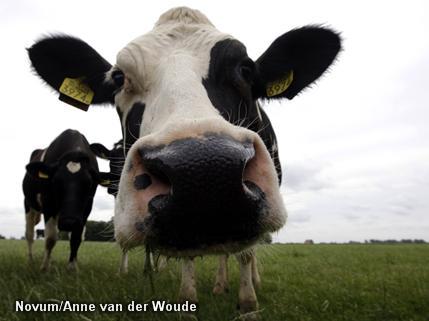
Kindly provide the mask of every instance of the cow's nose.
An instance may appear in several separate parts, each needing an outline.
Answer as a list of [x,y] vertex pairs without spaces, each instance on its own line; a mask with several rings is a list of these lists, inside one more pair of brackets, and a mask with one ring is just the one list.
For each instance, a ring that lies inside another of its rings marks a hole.
[[139,150],[142,162],[149,173],[172,186],[170,193],[177,201],[197,204],[203,202],[207,204],[215,203],[221,200],[226,201],[244,189],[243,175],[247,162],[254,157],[255,151],[251,142],[240,142],[228,136],[212,135],[199,138],[191,138],[175,141],[166,146],[151,148],[144,147]]
[[146,233],[146,241],[158,248],[184,250],[241,241],[255,240],[263,229],[259,223],[264,215],[266,206],[264,193],[256,179],[259,165],[256,149],[252,142],[240,142],[228,136],[214,134],[200,137],[178,140],[164,146],[152,147],[140,147],[139,154],[141,169],[135,168],[134,186],[138,191],[137,195],[145,207],[147,206],[149,214],[136,224],[136,229]]

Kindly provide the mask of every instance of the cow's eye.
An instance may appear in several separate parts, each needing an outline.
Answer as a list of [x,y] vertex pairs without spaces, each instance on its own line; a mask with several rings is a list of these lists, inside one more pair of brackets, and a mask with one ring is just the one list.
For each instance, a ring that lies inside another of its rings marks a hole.
[[124,82],[125,79],[124,74],[121,70],[117,70],[113,71],[111,76],[116,87],[119,88],[123,86]]
[[239,67],[239,71],[241,75],[242,78],[248,82],[250,82],[253,80],[254,70],[255,72],[255,67],[254,63],[251,59],[247,59],[241,63]]

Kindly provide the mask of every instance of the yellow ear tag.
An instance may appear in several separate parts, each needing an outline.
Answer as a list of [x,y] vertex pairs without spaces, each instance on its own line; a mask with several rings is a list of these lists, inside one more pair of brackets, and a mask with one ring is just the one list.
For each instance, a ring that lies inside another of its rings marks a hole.
[[73,100],[67,99],[62,99],[60,94],[60,99],[74,106],[82,109],[87,111],[87,107],[91,104],[94,96],[94,93],[90,87],[82,81],[82,78],[65,78],[59,89],[60,93],[72,99]]
[[293,80],[293,76],[294,74],[292,69],[286,76],[276,81],[271,82],[267,84],[266,91],[268,97],[271,97],[276,96],[284,92],[291,84]]
[[40,171],[38,173],[38,177],[44,179],[48,179],[49,177],[47,174]]

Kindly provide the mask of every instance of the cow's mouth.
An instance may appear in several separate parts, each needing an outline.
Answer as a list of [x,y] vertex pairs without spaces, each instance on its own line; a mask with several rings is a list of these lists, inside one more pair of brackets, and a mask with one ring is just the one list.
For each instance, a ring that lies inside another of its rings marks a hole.
[[184,253],[198,253],[219,252],[234,251],[238,251],[257,241],[260,236],[264,231],[260,223],[267,210],[265,196],[259,187],[250,181],[245,181],[241,190],[235,192],[231,192],[228,198],[224,198],[214,202],[209,202],[201,197],[196,196],[193,202],[184,202],[176,198],[174,193],[167,195],[160,195],[153,197],[149,203],[149,213],[144,220],[136,224],[136,229],[144,233],[146,242],[161,252],[171,255],[180,256]]

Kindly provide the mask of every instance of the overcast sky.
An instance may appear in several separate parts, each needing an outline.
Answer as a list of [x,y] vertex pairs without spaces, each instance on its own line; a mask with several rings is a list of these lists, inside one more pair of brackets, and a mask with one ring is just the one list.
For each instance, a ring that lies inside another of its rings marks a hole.
[[[309,24],[326,24],[342,33],[344,50],[330,72],[313,87],[291,101],[274,102],[264,106],[274,125],[279,141],[280,156],[285,174],[282,190],[289,214],[287,225],[274,237],[281,242],[299,242],[311,238],[317,242],[396,238],[422,238],[429,241],[429,16],[429,5],[427,1],[240,1],[80,1],[67,2],[59,1],[9,0],[0,2],[0,55],[2,114],[0,121],[1,171],[0,200],[0,235],[20,237],[24,234],[25,218],[21,185],[25,166],[33,149],[46,147],[63,129],[73,128],[82,132],[90,142],[100,142],[109,147],[121,137],[119,122],[114,108],[93,107],[86,113],[65,104],[31,72],[25,49],[43,34],[62,32],[77,36],[88,42],[113,64],[117,52],[132,39],[150,30],[161,13],[174,6],[184,5],[201,10],[222,31],[231,34],[246,45],[251,58],[256,59],[276,37],[293,28]],[[108,220],[113,214],[113,198],[99,186],[90,220]],[[107,163],[103,161],[101,168],[107,171]]]

